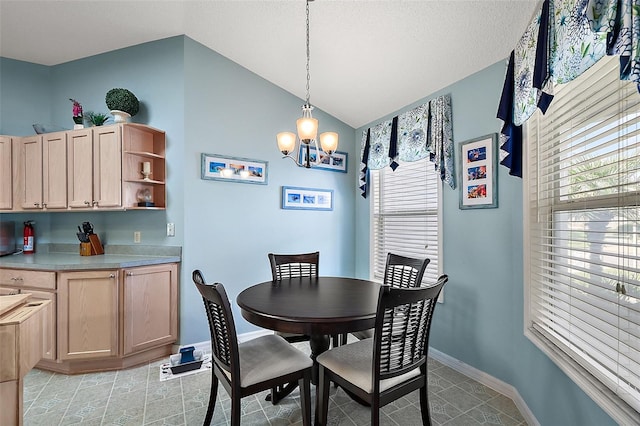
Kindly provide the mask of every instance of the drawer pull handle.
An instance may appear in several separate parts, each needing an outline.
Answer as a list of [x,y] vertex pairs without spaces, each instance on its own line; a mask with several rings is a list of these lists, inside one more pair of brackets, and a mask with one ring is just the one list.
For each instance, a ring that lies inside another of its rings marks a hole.
[[115,278],[115,274],[110,274],[109,277],[110,278],[112,279]]
[[127,271],[127,276],[133,276],[134,274],[134,273],[129,271],[128,273]]

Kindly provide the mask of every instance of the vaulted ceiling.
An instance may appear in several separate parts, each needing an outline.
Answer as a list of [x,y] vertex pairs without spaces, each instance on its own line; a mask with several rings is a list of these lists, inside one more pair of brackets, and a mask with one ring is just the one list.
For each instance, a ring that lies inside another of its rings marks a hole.
[[[538,0],[411,1],[405,0],[315,0],[310,3],[311,103],[355,128],[399,109],[507,57],[524,31],[536,8]],[[53,65],[117,49],[172,36],[184,34],[304,100],[306,83],[305,54],[305,0],[208,0],[70,1],[66,0],[18,1],[0,0],[0,56],[46,65]]]

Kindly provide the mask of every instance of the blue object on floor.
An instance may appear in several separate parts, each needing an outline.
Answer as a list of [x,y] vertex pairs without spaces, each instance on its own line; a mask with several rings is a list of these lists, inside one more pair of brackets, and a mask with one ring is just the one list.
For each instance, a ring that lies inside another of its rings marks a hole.
[[181,364],[187,363],[190,362],[194,362],[195,360],[193,352],[194,352],[195,348],[194,346],[189,346],[180,349],[181,359]]

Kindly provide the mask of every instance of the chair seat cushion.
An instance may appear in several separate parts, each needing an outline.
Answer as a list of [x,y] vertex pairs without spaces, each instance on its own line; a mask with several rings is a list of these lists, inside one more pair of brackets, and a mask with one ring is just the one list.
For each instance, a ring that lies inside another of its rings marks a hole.
[[266,335],[239,344],[240,372],[240,382],[242,387],[246,387],[277,377],[308,368],[312,366],[312,361],[309,356],[300,351],[285,341],[282,337],[274,335]]
[[[361,389],[368,393],[373,393],[372,362],[373,364],[373,339],[369,338],[345,345],[337,347],[323,353],[316,358],[317,362]],[[382,392],[413,377],[420,375],[420,369],[417,368],[402,375],[380,381],[380,391]]]

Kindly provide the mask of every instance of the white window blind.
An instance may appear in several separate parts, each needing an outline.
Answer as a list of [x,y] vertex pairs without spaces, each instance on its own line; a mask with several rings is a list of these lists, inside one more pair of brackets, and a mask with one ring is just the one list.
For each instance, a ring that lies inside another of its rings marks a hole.
[[528,149],[526,184],[528,191],[528,240],[527,277],[529,308],[527,325],[534,335],[557,347],[636,411],[640,411],[640,217],[640,95],[635,84],[619,81],[618,57],[602,59],[578,79],[556,88],[553,102],[545,115],[538,113],[528,121],[526,142]]
[[372,195],[372,273],[373,279],[383,281],[387,254],[390,252],[409,257],[430,259],[423,280],[423,285],[432,285],[436,283],[439,272],[439,249],[438,238],[439,230],[438,221],[440,181],[430,160],[425,159],[413,162],[399,162],[400,166],[394,172],[389,166],[379,170],[371,171]]

